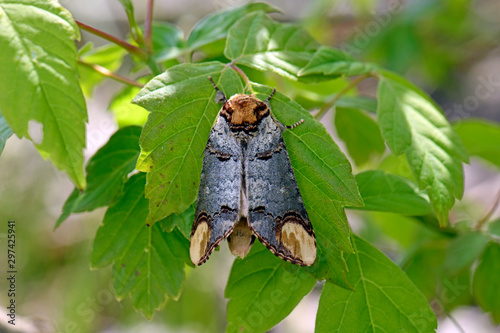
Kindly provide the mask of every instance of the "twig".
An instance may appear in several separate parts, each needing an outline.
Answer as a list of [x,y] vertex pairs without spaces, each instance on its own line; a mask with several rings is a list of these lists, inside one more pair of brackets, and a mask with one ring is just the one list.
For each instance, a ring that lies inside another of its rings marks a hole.
[[250,80],[246,74],[245,74],[243,70],[238,67],[238,66],[233,63],[230,63],[229,66],[239,74],[243,79],[246,84],[249,88],[251,91],[252,89],[252,85]]
[[142,59],[147,59],[147,53],[143,50],[118,38],[86,24],[79,21],[75,21],[81,29],[89,32],[93,34],[109,41],[120,46],[128,51],[132,54]]
[[91,64],[81,60],[78,60],[78,64],[79,63],[85,66],[94,70],[102,75],[119,82],[129,85],[135,86],[141,88],[144,86],[144,85],[136,81],[127,78],[118,74],[112,72],[107,69],[106,68],[96,64]]
[[500,189],[497,194],[493,204],[491,207],[477,223],[476,226],[476,230],[481,230],[485,223],[488,222],[492,215],[498,207],[498,206],[500,203]]
[[351,89],[358,85],[359,83],[371,75],[369,74],[366,74],[359,76],[355,79],[352,81],[340,91],[329,101],[325,103],[314,117],[316,120],[320,120],[333,105],[346,93]]
[[145,28],[145,35],[144,42],[149,54],[151,54],[153,50],[152,43],[152,20],[153,14],[154,0],[149,0],[148,2],[146,15],[145,24],[144,22]]

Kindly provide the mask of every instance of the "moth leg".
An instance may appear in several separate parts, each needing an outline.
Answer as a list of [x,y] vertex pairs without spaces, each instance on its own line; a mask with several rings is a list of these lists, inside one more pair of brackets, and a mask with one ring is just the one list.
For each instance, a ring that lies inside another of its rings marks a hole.
[[304,119],[300,119],[299,121],[294,124],[290,125],[285,125],[286,129],[292,129],[298,126],[304,122]]
[[217,87],[211,76],[208,77],[212,85],[217,92],[215,99],[215,102],[218,103],[224,103],[224,105],[227,101],[227,99],[223,92]]
[[269,109],[271,108],[270,105],[270,103],[269,103],[271,99],[274,95],[276,91],[276,88],[273,88],[273,90],[269,96],[264,102]]

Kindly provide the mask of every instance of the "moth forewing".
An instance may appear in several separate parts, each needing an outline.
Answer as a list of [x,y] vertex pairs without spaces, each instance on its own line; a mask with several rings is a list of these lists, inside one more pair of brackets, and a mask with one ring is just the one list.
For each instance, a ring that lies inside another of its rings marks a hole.
[[274,93],[264,102],[252,95],[240,94],[232,96],[228,101],[212,81],[213,86],[217,90],[216,101],[224,102],[209,137],[205,151],[197,205],[191,237],[190,255],[193,263],[199,265],[206,261],[213,250],[224,238],[228,237],[229,248],[233,254],[242,257],[247,255],[256,237],[277,256],[292,263],[307,266],[314,264],[316,253],[316,242],[313,229],[304,206],[295,178],[282,133],[287,128],[294,128],[284,126],[272,116],[268,101]]
[[234,227],[234,223],[238,220],[240,203],[240,190],[242,173],[241,166],[241,150],[235,138],[228,135],[228,127],[224,117],[219,117],[212,129],[205,150],[195,213],[195,220],[192,228],[190,250],[192,262],[197,265],[204,263],[218,244],[230,234]]

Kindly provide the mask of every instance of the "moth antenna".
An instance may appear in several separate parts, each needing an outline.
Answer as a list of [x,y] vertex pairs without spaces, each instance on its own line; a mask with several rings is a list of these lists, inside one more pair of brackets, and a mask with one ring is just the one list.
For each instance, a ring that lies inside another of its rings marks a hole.
[[268,103],[271,99],[275,93],[276,92],[276,88],[273,88],[273,90],[269,97],[266,99],[265,103]]
[[227,99],[223,92],[217,87],[211,76],[208,77],[208,78],[214,88],[217,92],[215,99],[215,102],[218,103],[226,103],[227,101]]
[[304,119],[302,119],[300,120],[294,124],[285,126],[288,129],[292,129],[298,126],[304,122]]

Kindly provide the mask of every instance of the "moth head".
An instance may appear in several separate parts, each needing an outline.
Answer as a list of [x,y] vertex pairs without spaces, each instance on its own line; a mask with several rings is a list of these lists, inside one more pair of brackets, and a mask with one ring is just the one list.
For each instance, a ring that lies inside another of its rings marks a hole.
[[270,114],[270,110],[267,104],[252,95],[238,94],[231,97],[222,107],[221,114],[226,120],[229,123],[232,130],[255,130],[262,119]]

